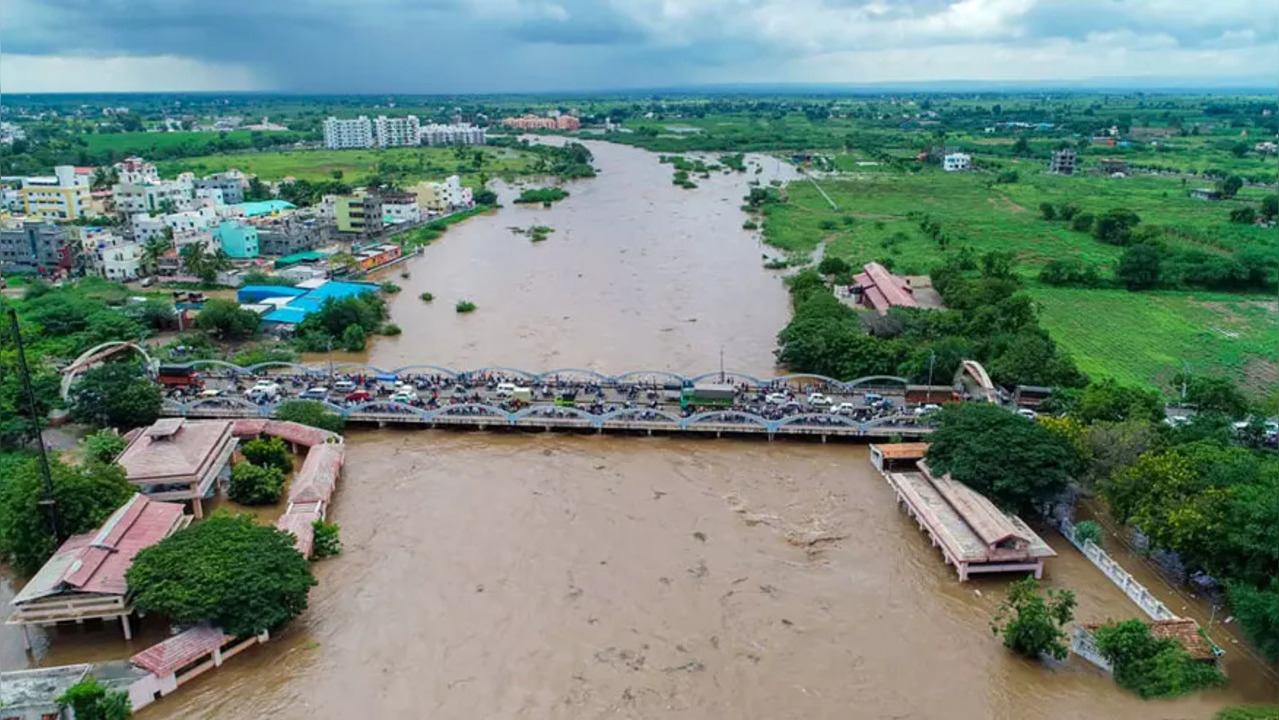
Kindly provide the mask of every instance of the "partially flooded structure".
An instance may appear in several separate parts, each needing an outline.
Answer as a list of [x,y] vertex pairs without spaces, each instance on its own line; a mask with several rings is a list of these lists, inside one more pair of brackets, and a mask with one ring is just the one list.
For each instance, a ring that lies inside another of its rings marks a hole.
[[946,474],[937,476],[924,461],[928,447],[925,442],[893,445],[871,445],[871,459],[895,491],[899,502],[929,536],[934,546],[940,548],[946,562],[954,567],[961,581],[966,581],[971,574],[998,572],[1031,572],[1037,578],[1041,578],[1045,559],[1057,554],[1017,516],[1003,512],[984,496]]
[[232,432],[232,422],[225,420],[190,420],[182,418],[165,418],[142,430],[131,432],[128,436],[130,443],[116,461],[125,469],[128,480],[153,499],[169,501],[191,501],[195,518],[203,518],[202,499],[214,493],[215,481],[229,479],[229,464],[238,442]]

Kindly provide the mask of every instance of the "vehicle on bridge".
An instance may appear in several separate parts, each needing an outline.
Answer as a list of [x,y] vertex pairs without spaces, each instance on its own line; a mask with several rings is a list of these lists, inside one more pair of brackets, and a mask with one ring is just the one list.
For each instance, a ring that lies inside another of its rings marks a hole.
[[170,366],[160,365],[157,374],[157,380],[166,390],[181,389],[199,389],[202,384],[200,374],[193,368],[185,366]]
[[681,408],[686,410],[692,406],[715,407],[733,407],[738,389],[734,386],[726,383],[697,383],[690,387],[686,387],[682,389],[680,397]]

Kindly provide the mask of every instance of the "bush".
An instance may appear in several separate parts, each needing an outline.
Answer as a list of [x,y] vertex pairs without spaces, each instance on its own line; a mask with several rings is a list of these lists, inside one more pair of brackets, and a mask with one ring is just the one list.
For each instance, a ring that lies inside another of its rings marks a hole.
[[534,204],[541,203],[544,207],[548,207],[555,202],[557,202],[569,196],[569,192],[558,187],[549,187],[545,188],[526,189],[513,201],[517,204]]
[[401,290],[400,286],[390,281],[385,281],[380,284],[381,291],[388,294],[395,294],[400,292]]
[[432,302],[434,298],[433,294],[429,292],[424,292],[419,295],[419,298],[424,302]]
[[1116,208],[1108,211],[1094,221],[1092,232],[1095,238],[1107,244],[1123,246],[1131,243],[1133,231],[1141,221],[1139,216],[1131,210],[1123,208]]
[[277,466],[263,467],[244,461],[232,467],[230,481],[227,493],[230,499],[242,505],[253,506],[275,504],[283,492],[284,474]]
[[1086,233],[1091,231],[1095,218],[1091,213],[1074,214],[1070,222],[1070,226],[1072,230]]
[[295,422],[332,432],[339,433],[343,430],[345,421],[342,416],[332,412],[324,405],[317,401],[294,400],[286,402],[280,405],[275,414],[276,420]]
[[1019,173],[1015,170],[1007,170],[998,174],[994,182],[997,184],[1013,184],[1019,182]]
[[823,275],[839,275],[849,273],[852,269],[848,262],[839,257],[827,256],[822,259],[818,266],[818,272]]
[[1152,288],[1159,285],[1162,271],[1163,251],[1156,246],[1145,244],[1136,244],[1127,248],[1121,257],[1115,271],[1117,281],[1121,283],[1130,290],[1139,290]]
[[1100,281],[1099,275],[1094,268],[1085,265],[1077,259],[1058,259],[1048,262],[1041,271],[1039,277],[1040,281],[1048,285],[1061,286],[1078,286],[1087,287],[1096,286]]
[[1048,590],[1045,597],[1039,593],[1040,583],[1031,576],[1010,585],[1005,599],[1001,604],[991,625],[992,633],[1002,637],[1005,646],[1022,656],[1034,659],[1046,654],[1061,661],[1068,655],[1067,636],[1063,627],[1071,622],[1076,601],[1073,592]]
[[127,445],[127,441],[119,434],[112,429],[104,429],[84,437],[83,442],[83,452],[87,460],[104,464],[110,464],[123,452]]
[[341,339],[341,345],[342,349],[348,352],[361,352],[366,348],[367,338],[365,329],[359,325],[351,325],[346,328],[343,333]]
[[1055,206],[1049,202],[1041,202],[1039,208],[1043,219],[1049,221],[1056,219],[1057,214]]
[[57,700],[59,704],[70,708],[76,720],[125,720],[132,716],[132,708],[127,691],[110,690],[94,677],[90,676],[68,688]]
[[1129,620],[1118,623],[1109,623],[1094,631],[1096,647],[1112,666],[1114,678],[1120,686],[1145,698],[1157,697],[1164,698],[1180,696],[1201,688],[1224,684],[1224,678],[1215,665],[1194,660],[1177,641],[1170,638],[1155,638],[1147,624],[1138,620]]
[[1078,523],[1074,526],[1075,539],[1082,544],[1089,542],[1101,547],[1103,543],[1104,535],[1101,526],[1093,521],[1089,520]]
[[262,317],[252,310],[242,309],[236,301],[216,298],[206,301],[203,307],[193,320],[196,327],[220,339],[231,340],[238,340],[251,337],[257,332]]
[[312,525],[314,533],[313,540],[313,558],[320,559],[336,555],[341,552],[341,543],[339,535],[340,527],[336,524],[326,522],[322,520],[315,520]]
[[396,323],[385,323],[379,330],[379,334],[386,336],[397,336],[402,333],[402,329]]
[[140,365],[125,363],[109,363],[86,370],[69,394],[71,418],[77,422],[99,427],[114,427],[122,430],[151,424],[158,418],[163,398],[159,385],[150,381]]
[[758,224],[751,220],[747,220],[743,223],[742,228],[748,230],[754,230],[758,229]]
[[316,584],[307,560],[296,550],[293,535],[275,528],[256,525],[251,516],[217,513],[203,522],[188,527],[139,552],[125,576],[138,610],[162,614],[175,624],[211,623],[233,636],[244,637],[279,628],[306,609],[309,589]]
[[1056,213],[1059,219],[1066,221],[1070,221],[1079,214],[1080,208],[1075,203],[1068,203],[1056,207]]
[[1257,219],[1257,213],[1251,206],[1244,206],[1230,210],[1229,218],[1231,223],[1246,224],[1251,224]]
[[472,302],[468,300],[458,300],[455,306],[456,313],[470,313],[477,309],[477,306]]
[[241,446],[240,451],[248,462],[261,467],[274,467],[286,474],[293,471],[292,454],[282,439],[277,437],[252,439]]

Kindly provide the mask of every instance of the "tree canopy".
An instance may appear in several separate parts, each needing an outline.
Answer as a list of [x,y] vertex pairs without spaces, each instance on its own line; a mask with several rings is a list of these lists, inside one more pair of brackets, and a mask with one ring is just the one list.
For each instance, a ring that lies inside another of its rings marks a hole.
[[239,504],[250,506],[267,505],[276,503],[282,494],[285,476],[279,468],[274,466],[261,466],[248,462],[241,462],[232,467],[227,493],[229,498]]
[[1037,658],[1044,654],[1060,660],[1068,655],[1067,637],[1064,627],[1072,621],[1076,598],[1071,590],[1047,590],[1046,595],[1040,595],[1040,584],[1034,577],[1027,577],[1022,580],[1012,583],[991,624],[992,632],[1002,637],[1006,647],[1025,657]]
[[333,412],[317,401],[294,400],[283,403],[276,409],[275,418],[282,421],[290,421],[334,432],[341,432],[344,427],[345,421],[343,417]]
[[1067,441],[1036,423],[995,405],[983,403],[946,405],[937,415],[937,428],[929,437],[928,463],[936,473],[950,473],[953,478],[982,493],[1003,509],[1017,513],[1036,512],[1040,504],[1050,500],[1062,491],[1080,467],[1080,458],[1075,448]]
[[85,371],[69,392],[71,416],[75,421],[95,426],[125,429],[151,424],[158,418],[163,396],[160,387],[148,378],[140,365],[131,363],[108,363]]
[[162,614],[179,624],[210,622],[229,634],[241,637],[280,627],[306,609],[309,589],[316,584],[307,561],[295,548],[292,535],[274,528],[256,525],[251,516],[217,513],[203,522],[187,528],[138,553],[126,576],[138,609]]
[[240,451],[249,462],[264,467],[276,467],[283,473],[293,472],[292,454],[283,440],[277,437],[260,437],[248,441],[240,446]]
[[[33,574],[58,548],[58,540],[51,529],[48,512],[40,503],[46,493],[38,459],[31,459],[15,466],[0,483],[0,556],[7,557],[18,572],[27,575]],[[89,461],[81,466],[72,466],[51,458],[50,463],[54,497],[63,535],[68,536],[94,530],[135,493],[136,489],[127,480],[122,467]]]
[[1194,660],[1178,642],[1170,638],[1155,638],[1147,624],[1138,620],[1129,620],[1117,623],[1109,623],[1093,631],[1097,648],[1112,666],[1114,678],[1119,685],[1145,698],[1156,697],[1175,697],[1202,688],[1224,683],[1224,678],[1216,666]]
[[241,308],[237,302],[224,299],[208,299],[195,319],[196,327],[220,339],[227,340],[242,340],[253,336],[257,331],[261,321],[259,314],[251,310]]

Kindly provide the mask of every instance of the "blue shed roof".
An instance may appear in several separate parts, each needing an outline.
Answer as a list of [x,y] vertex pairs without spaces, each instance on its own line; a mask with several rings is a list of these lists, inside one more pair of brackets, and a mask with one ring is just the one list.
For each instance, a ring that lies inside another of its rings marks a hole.
[[283,210],[296,208],[296,206],[286,201],[280,200],[270,200],[268,201],[246,202],[238,204],[239,208],[243,209],[246,217],[255,217],[269,214]]
[[300,324],[309,313],[300,308],[286,306],[281,308],[274,310],[263,317],[263,320],[268,323],[293,324]]
[[299,297],[306,294],[307,290],[289,286],[281,286],[271,285],[255,286],[242,286],[237,291],[237,300],[242,303],[249,302],[256,302],[267,298],[290,297]]

